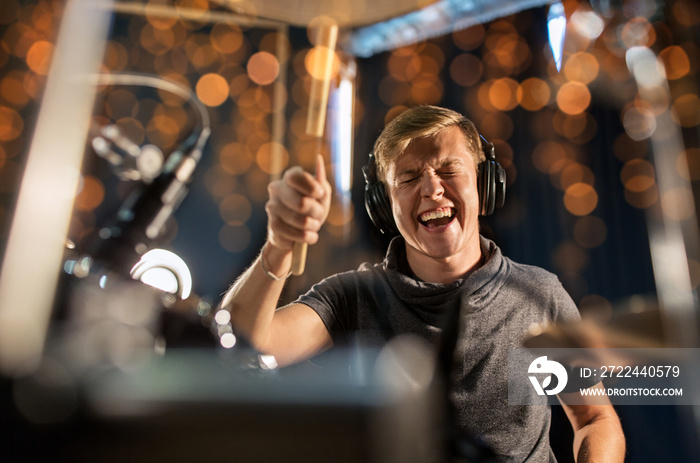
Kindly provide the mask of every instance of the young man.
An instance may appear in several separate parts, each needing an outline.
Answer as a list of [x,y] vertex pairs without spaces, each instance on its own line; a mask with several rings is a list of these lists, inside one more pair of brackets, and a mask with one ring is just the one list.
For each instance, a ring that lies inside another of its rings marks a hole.
[[[518,346],[531,325],[578,319],[576,307],[555,276],[539,268],[518,264],[503,256],[496,244],[479,235],[478,165],[484,158],[479,137],[472,123],[457,112],[432,106],[420,106],[401,113],[387,125],[374,146],[378,180],[382,180],[399,236],[393,239],[383,262],[326,278],[295,302],[278,310],[276,306],[291,265],[294,242],[316,243],[318,232],[328,215],[331,192],[322,159],[318,159],[315,177],[295,167],[286,172],[282,179],[269,185],[268,218],[268,239],[256,261],[234,284],[221,303],[231,312],[233,325],[260,351],[274,355],[280,364],[290,364],[313,356],[354,336],[364,345],[376,346],[394,335],[411,333],[438,346],[447,313],[456,309],[465,326],[454,349],[455,364],[450,399],[457,422],[466,435],[478,437],[506,461],[555,461],[548,441],[550,410],[545,407],[507,405],[507,349]],[[610,405],[569,405],[559,397],[575,431],[574,452],[578,462],[621,462],[624,458],[624,439],[616,413]]]

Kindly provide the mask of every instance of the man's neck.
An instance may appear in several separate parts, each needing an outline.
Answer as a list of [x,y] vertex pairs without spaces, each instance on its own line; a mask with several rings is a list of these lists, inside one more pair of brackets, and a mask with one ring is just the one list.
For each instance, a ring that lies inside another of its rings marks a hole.
[[412,272],[421,280],[426,282],[448,284],[460,279],[465,278],[472,272],[481,266],[482,262],[482,254],[480,245],[470,247],[460,254],[444,258],[435,258],[419,252],[407,246],[406,249],[406,256],[408,264]]

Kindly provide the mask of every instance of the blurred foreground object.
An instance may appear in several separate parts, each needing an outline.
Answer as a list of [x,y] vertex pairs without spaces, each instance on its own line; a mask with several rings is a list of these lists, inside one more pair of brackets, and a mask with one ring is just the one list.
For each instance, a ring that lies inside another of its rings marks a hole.
[[39,363],[47,332],[74,198],[76,192],[95,93],[95,87],[79,82],[78,76],[96,73],[100,65],[110,21],[109,0],[98,6],[88,0],[69,0],[66,5],[48,79],[28,157],[0,276],[0,372],[10,375],[19,375],[32,371]]
[[380,351],[336,351],[320,367],[308,364],[276,370],[270,361],[244,349],[222,351],[218,357],[209,351],[185,350],[163,356],[131,357],[131,362],[93,370],[81,380],[48,390],[38,381],[19,383],[15,389],[24,388],[19,394],[27,399],[43,397],[44,408],[64,412],[76,407],[78,396],[82,406],[66,424],[55,425],[57,429],[82,429],[74,438],[37,451],[54,459],[77,462],[98,460],[104,462],[141,461],[189,461],[296,462],[417,463],[445,461],[442,441],[443,409],[433,360],[424,346],[399,339]]

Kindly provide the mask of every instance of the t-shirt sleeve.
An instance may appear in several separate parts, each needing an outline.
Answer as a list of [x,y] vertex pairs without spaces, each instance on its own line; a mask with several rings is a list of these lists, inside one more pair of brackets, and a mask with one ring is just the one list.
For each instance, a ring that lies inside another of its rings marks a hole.
[[307,305],[317,313],[328,330],[335,343],[343,339],[351,328],[348,324],[349,317],[348,310],[349,304],[347,288],[352,287],[349,283],[352,278],[351,274],[347,273],[340,273],[326,278],[314,285],[304,294],[299,297],[295,302]]

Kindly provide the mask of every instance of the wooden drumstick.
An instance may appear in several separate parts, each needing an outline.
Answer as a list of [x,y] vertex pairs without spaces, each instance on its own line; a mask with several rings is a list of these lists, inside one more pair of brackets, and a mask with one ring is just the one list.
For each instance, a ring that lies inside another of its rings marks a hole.
[[[311,76],[311,86],[306,128],[306,134],[319,138],[323,136],[331,80],[338,32],[338,25],[332,18],[322,16],[314,19],[309,26],[309,30],[314,48],[310,51],[311,55],[308,65]],[[307,243],[295,243],[293,248],[292,275],[300,275],[304,272],[307,252]]]

